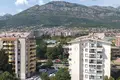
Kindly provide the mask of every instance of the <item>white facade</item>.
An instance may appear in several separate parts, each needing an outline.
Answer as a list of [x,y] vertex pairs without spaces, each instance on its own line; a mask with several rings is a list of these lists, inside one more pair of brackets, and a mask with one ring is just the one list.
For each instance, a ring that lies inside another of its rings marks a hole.
[[87,36],[81,37],[74,40],[70,42],[68,43],[70,43],[69,48],[69,69],[71,76],[71,80],[103,80],[104,76],[106,76],[110,77],[110,60],[111,56],[110,58],[111,48],[110,43],[100,39],[93,35],[89,35]]

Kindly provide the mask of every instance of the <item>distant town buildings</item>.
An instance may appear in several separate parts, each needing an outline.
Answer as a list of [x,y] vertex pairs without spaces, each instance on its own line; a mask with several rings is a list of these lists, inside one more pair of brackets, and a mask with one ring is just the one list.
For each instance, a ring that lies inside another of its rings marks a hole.
[[110,77],[111,71],[110,73],[111,66],[110,68],[111,56],[111,43],[107,41],[106,41],[99,37],[94,34],[91,34],[87,36],[84,36],[77,38],[72,41],[69,42],[69,69],[71,77],[71,80],[104,80],[104,76],[106,76]]
[[34,37],[32,33],[22,32],[3,32],[5,33],[1,33],[0,36],[0,47],[4,49],[6,54],[8,54],[9,60],[9,64],[12,64],[12,69],[14,73],[15,71],[16,76],[20,78],[21,80],[25,80],[27,78],[31,76],[35,73],[36,69],[36,43]]
[[116,36],[115,45],[119,47],[120,47],[120,34],[117,34]]
[[35,36],[38,37],[42,36],[43,35],[48,35],[52,37],[53,36],[65,36],[63,37],[70,36],[77,36],[82,34],[86,34],[86,31],[85,30],[83,31],[79,29],[63,28],[64,27],[54,27],[52,28],[45,28],[39,29],[34,31]]
[[120,47],[113,46],[115,47],[111,47],[111,58],[114,60],[120,57]]

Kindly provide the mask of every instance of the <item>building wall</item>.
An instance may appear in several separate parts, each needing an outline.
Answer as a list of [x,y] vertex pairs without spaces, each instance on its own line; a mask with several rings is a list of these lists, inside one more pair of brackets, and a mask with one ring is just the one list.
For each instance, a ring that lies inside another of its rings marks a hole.
[[22,80],[24,80],[33,75],[34,72],[35,74],[36,68],[36,44],[35,44],[36,42],[32,33],[19,33],[19,35],[16,34],[18,33],[12,33],[10,36],[8,33],[8,37],[5,33],[5,36],[2,37],[1,35],[0,42],[0,48],[3,48],[4,49],[6,54],[8,54],[9,59],[8,61],[10,65],[11,63],[13,67],[12,68],[13,72],[17,73],[16,74],[16,77],[18,77]]
[[80,80],[80,71],[79,73],[80,69],[80,66],[82,66],[78,64],[80,64],[80,57],[79,59],[80,55],[79,52],[80,54],[80,47],[79,49],[80,45],[81,44],[75,43],[74,44],[73,43],[71,47],[70,45],[71,51],[68,53],[70,53],[69,60],[70,58],[69,62],[70,66],[69,65],[70,73],[72,76],[71,75],[71,80]]
[[[15,72],[17,77],[19,77],[18,75],[19,71],[18,73],[18,66],[19,68],[18,63],[18,41],[13,42],[15,43]],[[19,57],[20,57],[20,56],[19,55]],[[19,74],[19,75],[20,75],[21,74]]]
[[110,66],[111,58],[111,48],[110,44],[103,44],[103,46],[105,53],[103,54],[106,54],[102,57],[104,57],[104,76],[106,76],[110,77],[111,72],[110,74],[111,68],[111,64]]
[[20,46],[21,53],[20,64],[20,73],[21,71],[20,75],[21,79],[26,79],[26,51],[27,53],[26,49],[26,45],[25,47],[26,43],[26,42],[24,38],[23,39],[19,39],[20,43],[21,48]]
[[[91,40],[87,39],[89,40],[82,40],[84,41],[80,40],[82,41],[72,43],[69,47],[70,48],[69,51],[70,56],[69,57],[69,62],[70,66],[69,67],[71,76],[71,80],[96,80],[100,79],[98,80],[103,80],[104,76],[106,76],[110,77],[110,60],[111,56],[110,55],[111,51],[111,47],[109,43],[107,43],[97,40],[99,41],[95,40]],[[91,50],[95,50],[93,51],[91,53]],[[91,45],[93,44],[94,46]],[[93,67],[90,67],[91,66]]]

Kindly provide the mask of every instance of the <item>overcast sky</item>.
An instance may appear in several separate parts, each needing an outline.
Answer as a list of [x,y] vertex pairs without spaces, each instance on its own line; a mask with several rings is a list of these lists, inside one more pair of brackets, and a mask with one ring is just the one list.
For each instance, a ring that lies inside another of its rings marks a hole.
[[[11,14],[15,14],[22,11],[23,10],[24,10],[32,6],[37,4],[42,5],[51,1],[60,1],[60,0],[0,0],[1,1],[0,4],[0,15],[3,15],[7,13]],[[86,5],[90,6],[93,5],[107,6],[111,6],[116,7],[120,6],[120,0],[62,0],[61,1],[65,1],[75,3]]]

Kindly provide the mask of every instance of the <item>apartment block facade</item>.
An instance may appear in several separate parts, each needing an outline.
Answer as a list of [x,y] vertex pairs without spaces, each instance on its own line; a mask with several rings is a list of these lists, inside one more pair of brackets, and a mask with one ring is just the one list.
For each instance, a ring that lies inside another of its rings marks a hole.
[[28,32],[29,33],[25,32],[10,32],[6,33],[1,33],[0,36],[0,48],[3,48],[4,49],[6,54],[8,54],[9,60],[8,59],[9,64],[13,65],[12,66],[12,69],[16,75],[18,77],[22,80],[24,80],[30,77],[35,73],[36,67],[36,44],[33,34]]
[[81,38],[76,38],[76,39],[70,42],[69,43],[69,71],[71,76],[71,80],[104,80],[104,76],[106,76],[110,77],[110,62],[111,54],[110,56],[111,50],[111,43],[110,43],[99,38],[93,34],[89,34],[91,35],[80,37]]

